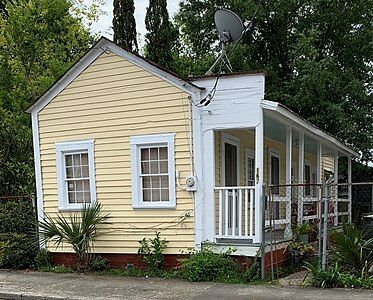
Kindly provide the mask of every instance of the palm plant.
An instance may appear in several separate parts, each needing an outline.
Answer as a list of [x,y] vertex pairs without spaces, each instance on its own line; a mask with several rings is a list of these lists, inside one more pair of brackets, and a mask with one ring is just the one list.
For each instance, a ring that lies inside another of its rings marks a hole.
[[367,233],[362,231],[351,225],[343,224],[342,227],[342,231],[334,231],[331,233],[332,249],[332,254],[334,258],[338,264],[355,273],[363,273],[367,272],[369,268],[373,263],[373,239],[366,239]]
[[99,225],[108,224],[109,215],[102,213],[102,205],[97,203],[92,206],[84,206],[79,216],[75,214],[71,215],[71,214],[67,217],[59,213],[55,219],[47,215],[44,221],[38,222],[40,231],[44,240],[47,241],[53,242],[56,248],[64,242],[70,244],[77,255],[77,269],[84,269],[89,266],[91,259],[91,251],[93,246],[93,242],[104,232],[98,230]]

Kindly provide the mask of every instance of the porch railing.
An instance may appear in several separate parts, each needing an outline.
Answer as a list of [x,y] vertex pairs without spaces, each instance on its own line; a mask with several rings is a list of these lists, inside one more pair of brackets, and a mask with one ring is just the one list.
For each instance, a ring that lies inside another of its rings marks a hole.
[[218,221],[216,238],[229,238],[246,239],[253,238],[254,234],[254,203],[255,187],[251,186],[239,186],[235,187],[216,187],[215,190],[217,194],[217,201],[216,205]]

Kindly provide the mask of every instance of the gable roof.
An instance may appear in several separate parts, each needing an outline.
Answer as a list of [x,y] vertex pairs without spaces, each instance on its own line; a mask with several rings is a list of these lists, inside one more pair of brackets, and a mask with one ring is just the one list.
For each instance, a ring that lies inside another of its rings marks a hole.
[[54,84],[27,109],[27,113],[38,112],[51,102],[57,95],[87,68],[103,53],[109,51],[131,62],[141,68],[164,80],[173,85],[190,94],[194,93],[198,90],[204,90],[204,89],[183,78],[161,66],[137,54],[124,49],[115,43],[105,37],[101,37],[92,47],[88,49],[86,53],[58,79],[56,80]]

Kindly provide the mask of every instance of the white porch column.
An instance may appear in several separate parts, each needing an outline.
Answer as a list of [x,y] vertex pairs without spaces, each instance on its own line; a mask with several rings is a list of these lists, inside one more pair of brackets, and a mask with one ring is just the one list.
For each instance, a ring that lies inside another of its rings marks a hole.
[[[292,182],[291,178],[292,160],[292,129],[290,126],[286,126],[286,184],[291,184]],[[292,237],[291,224],[291,186],[287,186],[286,189],[286,227],[284,235],[287,239]]]
[[215,179],[215,160],[214,137],[214,131],[210,129],[203,133],[203,152],[204,162],[203,175],[204,181],[205,195],[203,203],[203,213],[202,220],[204,231],[203,237],[203,241],[207,241],[214,242],[215,232],[215,199],[214,195]]
[[332,197],[334,201],[334,226],[338,226],[338,185],[338,179],[339,175],[338,170],[338,152],[336,149],[334,156],[334,183],[335,185],[333,190],[334,190]]
[[[199,250],[201,247],[203,240],[203,210],[204,192],[203,163],[203,153],[202,151],[203,147],[202,124],[200,110],[193,106],[189,100],[190,110],[192,111],[193,145],[194,175],[197,179],[197,190],[194,194],[194,219],[195,241],[195,248]],[[194,101],[199,101],[201,95],[197,94],[199,95],[195,95]]]
[[348,206],[348,223],[351,224],[352,222],[352,185],[351,187],[352,179],[352,162],[350,154],[348,157],[348,201],[349,199]]
[[[322,144],[318,139],[317,141],[317,160],[316,165],[317,163],[316,178],[316,182],[317,184],[321,184],[322,176],[322,171],[323,173],[322,166]],[[321,192],[321,185],[318,189],[319,193]]]
[[[298,159],[299,163],[298,168],[298,173],[299,183],[302,184],[304,183],[304,133],[300,131],[299,134],[299,150]],[[300,185],[298,192],[298,221],[297,219],[298,224],[301,224],[303,220],[303,207],[304,187]]]
[[264,207],[263,183],[264,151],[264,122],[263,111],[264,110],[260,109],[260,123],[256,126],[255,131],[255,235],[253,239],[255,243],[260,243],[262,240],[262,219]]

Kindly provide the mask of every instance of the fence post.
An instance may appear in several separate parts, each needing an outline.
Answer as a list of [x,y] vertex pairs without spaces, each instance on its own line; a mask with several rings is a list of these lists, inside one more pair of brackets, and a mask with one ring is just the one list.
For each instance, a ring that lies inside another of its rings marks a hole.
[[262,224],[261,228],[262,232],[261,247],[261,278],[264,282],[265,278],[265,248],[266,244],[265,239],[265,217],[266,199],[267,199],[265,193],[265,187],[263,184],[262,197],[262,201],[260,201],[261,205],[262,215]]
[[323,227],[323,234],[322,243],[323,241],[322,248],[322,270],[325,270],[326,266],[327,256],[327,230],[328,212],[328,198],[325,194],[323,198],[324,206]]

